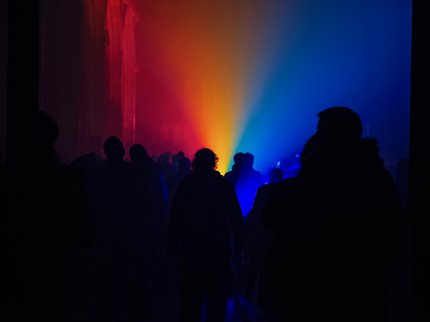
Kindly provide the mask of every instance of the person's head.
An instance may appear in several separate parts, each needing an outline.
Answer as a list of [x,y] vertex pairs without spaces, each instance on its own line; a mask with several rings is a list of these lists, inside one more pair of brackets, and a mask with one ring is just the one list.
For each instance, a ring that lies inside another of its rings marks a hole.
[[235,154],[233,160],[234,158],[234,163],[239,164],[243,162],[245,155],[245,153],[241,152],[239,152]]
[[185,153],[181,150],[176,153],[176,158],[179,158],[177,159],[184,157],[185,157]]
[[191,166],[191,162],[190,159],[184,156],[178,159],[178,169],[180,172],[184,172],[189,171]]
[[170,163],[170,152],[166,152],[158,156],[157,161],[160,164],[165,165],[169,165]]
[[316,134],[320,140],[336,141],[355,141],[360,139],[363,131],[361,118],[357,113],[348,107],[340,106],[336,106],[325,109],[316,115],[319,117]]
[[237,167],[241,167],[244,163],[245,157],[245,153],[241,152],[239,152],[235,154],[233,158],[234,162],[234,163],[236,166]]
[[280,168],[273,168],[270,172],[269,179],[271,184],[272,183],[276,183],[280,182],[283,178],[284,174],[282,169]]
[[39,147],[47,147],[52,148],[55,143],[59,135],[59,127],[55,121],[50,115],[43,111],[38,111],[38,130],[39,138],[38,136],[39,143]]
[[140,144],[135,144],[131,146],[129,150],[129,156],[132,163],[138,162],[142,162],[148,156],[146,148],[144,147]]
[[197,151],[194,156],[194,161],[193,159],[192,165],[193,169],[197,171],[206,171],[215,170],[217,167],[218,158],[214,152],[208,148],[202,148]]
[[104,152],[108,160],[115,161],[122,161],[125,154],[125,150],[123,146],[122,142],[119,138],[115,136],[112,136],[105,140],[103,147],[104,151]]
[[254,163],[254,155],[248,152],[246,153],[245,153],[243,161],[244,165],[248,168],[252,168]]
[[306,142],[300,155],[300,162],[302,166],[306,164],[313,155],[316,150],[317,150],[318,144],[318,139],[317,135],[313,135]]

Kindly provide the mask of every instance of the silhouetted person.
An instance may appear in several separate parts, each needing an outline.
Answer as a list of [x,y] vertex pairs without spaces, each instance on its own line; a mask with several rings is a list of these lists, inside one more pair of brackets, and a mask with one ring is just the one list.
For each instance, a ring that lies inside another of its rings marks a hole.
[[79,246],[85,246],[91,241],[91,229],[81,183],[78,173],[62,163],[54,148],[54,144],[59,134],[59,128],[55,121],[45,112],[39,111],[36,118],[37,124],[37,154],[30,157],[26,167],[19,169],[11,167],[5,182],[7,186],[2,225],[10,218],[7,242],[9,254],[13,256],[15,263],[15,275],[7,278],[15,283],[13,292],[7,297],[15,295],[14,312],[14,321],[68,321],[71,309],[70,286],[70,258],[72,250]]
[[254,160],[254,156],[250,153],[244,153],[240,152],[235,154],[234,159],[234,164],[231,171],[227,172],[225,175],[226,179],[233,183],[240,203],[243,214],[246,216],[252,207],[257,190],[263,183],[263,181],[261,173],[253,168]]
[[131,163],[132,173],[138,173],[138,176],[143,177],[146,182],[150,182],[149,186],[152,194],[152,202],[153,212],[154,210],[166,226],[167,222],[166,217],[168,193],[164,176],[161,170],[147,153],[146,149],[141,144],[136,144],[131,147],[129,152]]
[[167,264],[165,255],[167,251],[167,226],[166,213],[167,209],[166,190],[162,176],[144,147],[139,144],[131,145],[129,152],[131,163],[131,191],[130,202],[131,216],[129,236],[130,243],[128,249],[136,268],[135,279],[130,281],[130,286],[134,287],[134,294],[139,295],[129,299],[128,302],[133,302],[133,311],[137,312],[141,311],[140,317],[153,318],[155,307],[157,301],[161,301],[159,291],[166,275]]
[[191,160],[184,156],[179,156],[176,161],[177,165],[177,170],[172,173],[166,177],[166,183],[167,189],[170,195],[173,190],[181,181],[191,170]]
[[170,152],[166,152],[158,156],[156,164],[159,168],[163,176],[165,177],[169,175],[174,172],[175,169],[173,164],[171,162],[171,157]]
[[122,224],[126,222],[122,213],[127,213],[128,207],[130,184],[130,168],[124,159],[125,153],[124,147],[120,139],[114,136],[110,136],[104,143],[103,147],[106,158],[102,166],[101,173],[100,196],[100,205],[103,210],[102,218],[99,218],[101,225],[103,221],[103,228],[108,229],[102,233],[107,234],[102,237],[104,243],[108,243],[109,247],[117,244],[122,239],[123,229]]
[[229,181],[235,186],[237,183],[239,179],[242,168],[245,161],[245,153],[241,152],[239,152],[234,155],[233,159],[234,163],[232,166],[232,170],[228,171],[225,175],[225,178]]
[[93,202],[94,196],[98,188],[97,183],[100,167],[102,166],[103,160],[101,157],[94,152],[90,152],[79,157],[71,162],[70,165],[73,168],[78,170],[81,174],[85,191],[85,194],[89,200],[91,207]]
[[124,161],[125,150],[121,140],[114,135],[105,140],[103,147],[106,159],[101,166],[99,177],[96,205],[94,216],[95,235],[94,252],[94,277],[93,281],[95,313],[94,321],[104,322],[117,320],[124,310],[124,297],[125,279],[127,272],[128,248],[131,235],[130,231],[131,213],[131,201],[130,166]]
[[360,117],[348,107],[333,107],[320,112],[316,132],[305,145],[301,158],[302,167],[298,177],[284,180],[271,193],[264,209],[264,218],[267,225],[274,233],[274,240],[266,263],[264,275],[264,288],[276,316],[282,321],[384,321],[386,297],[394,264],[398,258],[399,245],[402,234],[401,223],[402,210],[394,182],[378,154],[378,147],[375,140],[361,138],[362,128]]
[[178,163],[179,159],[186,157],[184,152],[182,151],[178,151],[177,153],[172,155],[171,157],[173,166],[177,170],[179,169],[179,165]]
[[129,216],[126,218],[127,222],[126,234],[124,236],[124,256],[123,261],[125,278],[124,281],[124,290],[125,304],[128,311],[130,321],[140,321],[153,317],[153,312],[149,301],[151,291],[150,282],[153,277],[150,268],[154,261],[158,263],[153,256],[153,252],[162,252],[157,247],[157,241],[161,239],[160,232],[162,224],[162,213],[156,213],[156,201],[162,200],[162,196],[157,196],[157,177],[154,164],[152,160],[148,155],[146,150],[141,144],[135,144],[130,146],[129,152],[130,160],[129,196],[128,200]]
[[245,296],[250,299],[253,299],[253,294],[256,288],[256,298],[259,299],[259,289],[258,291],[260,273],[267,253],[270,247],[272,239],[272,233],[265,225],[263,221],[263,208],[271,191],[275,188],[276,184],[280,182],[283,178],[283,171],[279,168],[275,168],[270,171],[269,178],[269,183],[262,185],[258,190],[254,202],[253,207],[246,219],[245,228],[246,226],[246,243],[244,255],[248,265],[247,279],[245,287]]
[[[71,321],[81,321],[85,315],[89,314],[89,311],[93,308],[90,304],[93,297],[91,292],[95,278],[93,258],[95,258],[94,239],[86,248],[75,249],[72,254],[72,296],[74,300]],[[70,163],[70,167],[79,172],[82,179],[84,194],[88,204],[89,218],[95,234],[98,229],[95,225],[95,217],[97,209],[97,201],[100,196],[100,171],[103,164],[103,159],[93,151],[82,155],[77,158]]]
[[206,148],[197,151],[192,164],[194,169],[191,174],[187,175],[177,188],[171,208],[168,234],[170,249],[179,262],[180,270],[180,286],[181,290],[180,315],[180,322],[189,322],[200,321],[204,301],[206,301],[206,311],[207,321],[220,322],[224,321],[226,307],[229,276],[229,262],[232,255],[240,253],[243,242],[243,222],[241,210],[233,186],[216,170],[217,158],[214,152]]

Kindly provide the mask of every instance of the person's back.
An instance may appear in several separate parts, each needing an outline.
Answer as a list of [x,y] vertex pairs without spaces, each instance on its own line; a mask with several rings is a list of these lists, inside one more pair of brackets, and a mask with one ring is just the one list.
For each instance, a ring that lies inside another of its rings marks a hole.
[[71,252],[75,247],[86,246],[91,240],[91,228],[80,178],[77,172],[62,163],[53,146],[59,134],[58,124],[45,112],[39,111],[36,119],[38,127],[37,153],[27,167],[19,169],[11,165],[7,174],[7,196],[5,207],[5,217],[11,219],[8,242],[15,261],[15,277],[8,277],[14,281],[16,321],[40,320],[49,321],[65,321],[69,319],[71,307],[70,288],[70,268]]
[[[379,321],[383,318],[385,297],[396,254],[400,233],[401,206],[394,183],[379,157],[375,141],[363,139],[358,134],[352,138],[336,133],[332,127],[328,129],[318,129],[317,134],[309,140],[303,152],[302,169],[298,178],[286,180],[279,185],[270,197],[264,211],[266,224],[276,234],[266,274],[272,274],[272,292],[277,308],[285,318],[290,317],[319,321]],[[320,124],[326,122],[326,115],[320,115]],[[300,316],[305,308],[309,315]]]
[[155,185],[154,181],[155,173],[155,168],[150,158],[147,154],[146,149],[140,144],[131,145],[129,152],[130,160],[130,192],[131,196],[130,201],[133,212],[140,213],[141,218],[147,216],[150,209],[150,202],[153,197],[153,190]]
[[94,314],[93,321],[111,321],[116,320],[122,307],[124,268],[124,259],[127,254],[129,241],[130,203],[130,172],[129,165],[124,161],[125,150],[121,140],[115,136],[111,136],[104,141],[103,148],[106,158],[100,165],[96,186],[98,191],[94,193],[95,199],[93,216],[95,231],[92,255],[90,259],[92,266],[93,274],[98,274],[91,281],[92,310],[91,314]]
[[208,249],[211,257],[216,254],[228,256],[229,250],[229,221],[232,214],[231,205],[235,205],[234,192],[231,185],[218,173],[213,173],[197,174],[195,173],[188,175],[179,185],[176,191],[172,208],[172,212],[183,217],[182,227],[186,229],[186,233],[183,237],[180,251],[182,255],[199,256],[205,254]]
[[207,148],[197,151],[193,166],[194,171],[189,175],[178,185],[170,211],[169,234],[169,242],[172,253],[178,259],[181,269],[181,321],[198,321],[204,300],[207,300],[207,321],[220,321],[224,319],[229,271],[229,263],[232,241],[235,242],[236,250],[240,250],[243,240],[243,221],[239,205],[232,185],[215,170],[216,160],[215,154]]
[[129,151],[131,163],[130,168],[130,182],[129,197],[131,217],[129,223],[129,236],[126,236],[131,240],[130,247],[138,252],[142,250],[142,246],[148,252],[162,254],[166,249],[166,212],[167,208],[166,199],[166,193],[163,179],[152,159],[148,156],[144,147],[138,144],[134,144]]
[[123,238],[126,223],[129,212],[130,188],[130,168],[123,158],[125,153],[122,143],[117,137],[111,136],[105,141],[103,146],[106,158],[101,165],[99,179],[99,190],[97,194],[97,209],[95,219],[95,225],[97,226],[96,243],[106,251],[111,252],[118,248]]
[[263,221],[263,210],[268,197],[275,188],[277,184],[283,179],[283,171],[279,168],[271,169],[269,183],[261,186],[258,190],[254,200],[253,207],[246,218],[246,222],[245,226],[246,230],[246,239],[244,255],[248,264],[247,280],[245,286],[245,296],[251,299],[255,290],[256,292],[257,299],[260,299],[259,288],[258,288],[261,269],[270,246],[272,238],[272,233],[266,226]]

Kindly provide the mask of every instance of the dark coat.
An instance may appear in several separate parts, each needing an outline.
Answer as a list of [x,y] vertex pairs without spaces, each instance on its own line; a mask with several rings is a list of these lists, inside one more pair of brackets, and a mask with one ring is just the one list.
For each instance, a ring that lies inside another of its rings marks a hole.
[[382,315],[386,293],[389,286],[391,272],[398,255],[402,232],[401,228],[402,210],[399,197],[393,180],[370,142],[364,140],[351,145],[318,147],[303,165],[300,175],[296,178],[285,180],[279,184],[270,196],[264,210],[265,223],[275,234],[274,240],[266,266],[264,285],[274,307],[281,316],[306,321],[340,320],[345,321],[368,321],[377,320]]
[[206,254],[212,257],[228,259],[231,253],[230,245],[236,250],[241,248],[243,243],[243,222],[241,210],[233,186],[216,171],[202,173],[194,172],[185,177],[183,181],[177,187],[170,211],[168,235],[170,248],[175,255],[189,258],[200,257]]

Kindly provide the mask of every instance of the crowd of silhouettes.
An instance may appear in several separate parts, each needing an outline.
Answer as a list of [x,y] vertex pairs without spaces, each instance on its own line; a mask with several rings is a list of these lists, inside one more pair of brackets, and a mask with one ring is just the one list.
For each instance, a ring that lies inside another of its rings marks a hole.
[[25,169],[3,162],[0,166],[0,191],[2,210],[2,241],[6,261],[2,268],[2,289],[7,298],[1,313],[5,321],[177,322],[221,322],[225,320],[228,298],[240,294],[263,312],[260,322],[350,322],[388,321],[387,302],[396,284],[406,293],[408,270],[405,264],[405,226],[404,215],[408,160],[400,160],[395,179],[386,169],[376,140],[362,137],[362,123],[359,115],[347,107],[332,107],[319,112],[316,131],[304,145],[300,155],[300,166],[294,176],[288,176],[279,166],[270,170],[268,182],[264,183],[263,175],[254,168],[254,155],[248,152],[236,152],[232,169],[223,176],[217,169],[218,156],[209,148],[200,148],[191,160],[181,151],[151,156],[143,145],[130,143],[128,152],[119,137],[111,136],[103,142],[104,157],[92,152],[82,155],[69,164],[64,164],[53,146],[60,132],[56,122],[45,112],[38,112],[37,153]]

